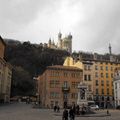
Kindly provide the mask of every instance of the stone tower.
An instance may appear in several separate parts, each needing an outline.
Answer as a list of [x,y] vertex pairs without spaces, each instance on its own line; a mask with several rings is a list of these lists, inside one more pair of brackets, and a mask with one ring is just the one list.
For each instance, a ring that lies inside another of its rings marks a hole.
[[72,36],[70,32],[69,35],[64,38],[63,37],[62,48],[67,51],[71,54],[72,52]]
[[69,33],[68,38],[68,51],[71,55],[72,53],[72,37],[71,33]]
[[109,45],[109,54],[112,55],[112,48],[110,42]]
[[62,49],[62,33],[60,31],[58,34],[58,48]]
[[48,45],[49,48],[51,48],[51,38],[49,38]]

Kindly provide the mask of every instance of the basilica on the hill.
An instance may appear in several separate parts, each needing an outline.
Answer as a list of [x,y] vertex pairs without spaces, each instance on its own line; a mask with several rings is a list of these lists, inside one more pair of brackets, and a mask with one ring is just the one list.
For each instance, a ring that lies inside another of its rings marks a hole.
[[58,34],[58,41],[56,45],[54,41],[54,39],[52,42],[51,37],[49,40],[47,46],[48,48],[59,49],[68,51],[71,55],[72,51],[72,36],[70,32],[67,36],[66,36],[62,38],[62,34],[60,31]]

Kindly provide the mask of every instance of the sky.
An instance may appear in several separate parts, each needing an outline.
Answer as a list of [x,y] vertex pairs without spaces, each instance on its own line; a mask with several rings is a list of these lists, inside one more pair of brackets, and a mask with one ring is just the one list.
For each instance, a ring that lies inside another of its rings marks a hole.
[[59,31],[61,31],[63,37],[64,37],[70,33],[72,34],[73,38],[73,51],[84,51],[89,52],[106,53],[110,52],[108,50],[109,43],[111,44],[112,48],[112,53],[120,54],[120,43],[119,45],[120,38],[120,0],[0,0],[0,34],[3,38],[7,38],[14,39],[22,41],[29,41],[32,43],[47,43],[50,37],[53,40],[57,43],[57,36]]

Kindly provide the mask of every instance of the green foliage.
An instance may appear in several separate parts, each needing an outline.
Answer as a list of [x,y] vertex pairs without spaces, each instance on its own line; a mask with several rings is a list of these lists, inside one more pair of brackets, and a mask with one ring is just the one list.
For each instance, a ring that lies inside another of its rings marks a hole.
[[17,95],[24,95],[24,96],[28,95],[32,95],[34,91],[34,83],[33,78],[32,80],[28,72],[21,67],[20,66],[18,67],[14,67],[13,72],[13,80],[15,81],[12,81],[12,96]]
[[[35,85],[31,86],[31,83],[34,84],[32,80],[34,76],[38,76],[38,75],[43,73],[47,66],[56,65],[62,65],[66,56],[69,56],[69,53],[65,51],[61,50],[57,50],[53,49],[45,48],[43,46],[36,44],[32,44],[29,42],[27,42],[21,43],[17,41],[17,43],[14,41],[8,41],[10,42],[5,42],[7,43],[5,55],[5,59],[14,66],[13,77],[13,84],[14,82],[16,83],[17,81],[17,85],[15,84],[17,86],[12,85],[13,94],[18,94],[16,95],[23,94],[33,94],[34,89],[35,89]],[[26,87],[26,83],[28,84]],[[27,92],[25,91],[26,89],[27,91]],[[18,79],[19,77],[19,81]],[[27,78],[27,82],[26,80]],[[22,86],[23,84],[23,88]],[[31,89],[32,87],[33,89]],[[20,67],[22,68],[19,68]]]

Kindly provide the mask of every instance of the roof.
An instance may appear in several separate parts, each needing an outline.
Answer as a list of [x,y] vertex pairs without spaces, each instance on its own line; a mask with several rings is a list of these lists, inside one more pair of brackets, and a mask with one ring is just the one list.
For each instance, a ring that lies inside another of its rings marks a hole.
[[6,44],[1,36],[0,35],[0,40],[6,47]]
[[62,69],[67,70],[73,70],[82,71],[82,69],[76,67],[68,66],[56,65],[52,65],[54,66],[48,66],[47,69],[58,69],[59,70],[61,69],[64,70]]

